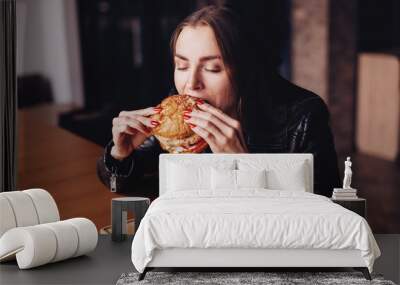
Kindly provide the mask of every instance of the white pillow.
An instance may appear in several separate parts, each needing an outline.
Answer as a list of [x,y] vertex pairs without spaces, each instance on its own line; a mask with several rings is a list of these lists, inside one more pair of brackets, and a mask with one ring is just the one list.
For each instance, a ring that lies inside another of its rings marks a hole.
[[233,170],[219,169],[211,168],[211,189],[216,190],[223,189],[238,190],[242,188],[266,188],[267,184],[266,169],[256,170]]
[[266,169],[267,182],[267,186],[266,188],[274,190],[304,191],[307,191],[307,189],[311,189],[310,183],[312,183],[309,178],[310,172],[309,165],[306,160],[296,161],[244,161],[238,160],[238,168],[241,170],[257,170]]
[[[187,161],[184,163],[176,161],[169,161],[166,166],[167,168],[167,191],[182,191],[194,189],[203,190],[211,190],[211,171],[212,165],[208,165],[203,163],[191,163]],[[214,164],[213,168],[222,169],[234,169],[236,164],[234,160],[229,161],[219,161]]]
[[300,191],[306,192],[308,187],[307,170],[305,162],[296,164],[292,167],[284,170],[274,169],[269,170],[267,173],[268,188],[273,189],[279,190]]
[[266,169],[263,169],[259,170],[236,170],[236,175],[237,187],[240,188],[267,188],[267,173]]
[[235,170],[223,169],[215,169],[213,166],[211,169],[211,188],[212,190],[225,189],[232,190],[236,190],[236,175]]
[[168,167],[168,190],[175,191],[182,191],[190,189],[205,189],[210,188],[210,177],[209,179],[210,171],[210,167],[188,166],[183,165],[174,163],[170,163]]

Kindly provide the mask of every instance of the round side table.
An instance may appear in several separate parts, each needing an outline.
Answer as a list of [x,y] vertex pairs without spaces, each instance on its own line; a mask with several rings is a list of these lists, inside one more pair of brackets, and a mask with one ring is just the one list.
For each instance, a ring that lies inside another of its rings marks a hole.
[[150,204],[150,199],[142,197],[121,197],[119,198],[113,198],[111,203],[112,213],[112,241],[122,241],[126,239],[127,235],[127,218],[129,210],[134,214],[135,222],[135,233],[138,228],[141,220],[144,216]]

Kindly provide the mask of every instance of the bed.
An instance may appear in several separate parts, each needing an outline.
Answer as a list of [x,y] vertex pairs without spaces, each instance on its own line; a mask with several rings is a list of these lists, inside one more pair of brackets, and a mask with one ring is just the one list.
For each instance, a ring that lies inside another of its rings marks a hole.
[[159,159],[160,195],[150,206],[145,216],[142,220],[133,239],[131,256],[133,264],[140,274],[139,281],[145,277],[146,272],[154,268],[189,267],[234,267],[238,269],[260,267],[352,267],[362,271],[366,279],[370,280],[374,262],[381,254],[369,226],[364,218],[334,203],[327,197],[313,194],[313,156],[309,154],[161,154]]

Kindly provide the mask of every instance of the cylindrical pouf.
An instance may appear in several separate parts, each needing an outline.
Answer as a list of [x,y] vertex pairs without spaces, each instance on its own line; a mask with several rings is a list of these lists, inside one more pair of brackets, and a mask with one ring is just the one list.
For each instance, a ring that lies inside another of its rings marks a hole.
[[78,244],[79,240],[78,234],[76,231],[68,221],[60,221],[58,222],[43,224],[43,227],[46,227],[52,230],[56,237],[57,241],[57,251],[54,257],[50,262],[55,262],[73,257],[76,252],[78,248]]
[[60,220],[59,212],[55,201],[48,191],[38,188],[33,188],[35,189],[30,189],[22,191],[30,196],[35,206],[38,215],[39,223],[40,224],[55,222]]
[[6,198],[1,195],[0,196],[0,238],[6,232],[10,229],[14,228],[17,226],[13,210],[10,203],[7,198]]
[[56,237],[52,230],[41,225],[34,226],[13,228],[5,233],[0,240],[0,260],[5,259],[7,260],[16,253],[17,262],[20,269],[26,269],[42,265],[51,262],[56,253],[57,247],[57,242]]
[[5,233],[5,231],[14,227],[32,226],[33,225],[51,222],[59,221],[60,218],[57,206],[51,195],[45,190],[37,188],[20,191],[13,191],[0,193],[1,217],[2,217],[0,225],[0,236]]
[[78,247],[73,257],[76,257],[87,253],[95,249],[97,245],[98,239],[98,233],[95,224],[91,221],[85,218],[74,218],[64,221],[70,223],[74,227],[78,234]]
[[20,269],[26,269],[82,255],[94,250],[97,244],[98,238],[96,226],[89,220],[85,218],[74,218],[74,219],[26,227],[20,227],[14,228],[6,232],[0,239],[0,261],[11,260],[15,255]]
[[0,193],[1,196],[4,197],[9,201],[15,217],[17,227],[31,226],[39,223],[38,215],[33,202],[29,195],[21,191],[12,191]]

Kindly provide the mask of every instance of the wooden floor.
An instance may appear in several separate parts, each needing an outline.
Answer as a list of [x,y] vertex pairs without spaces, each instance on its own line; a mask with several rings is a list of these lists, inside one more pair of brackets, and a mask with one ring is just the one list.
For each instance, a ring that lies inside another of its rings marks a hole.
[[[50,192],[56,200],[62,219],[77,217],[86,217],[90,219],[100,228],[110,224],[110,203],[112,197],[118,197],[118,195],[110,193],[97,177],[96,172],[96,159],[104,152],[101,147],[56,126],[57,111],[65,109],[65,106],[44,105],[30,109],[25,109],[18,112],[19,134],[19,152],[18,189],[43,188]],[[392,162],[361,154],[351,154],[353,165],[353,187],[358,189],[359,196],[367,199],[367,219],[374,233],[379,234],[400,234],[400,167]],[[344,157],[339,157],[339,167],[343,178]]]
[[98,179],[96,173],[96,159],[104,152],[102,148],[67,131],[57,127],[55,117],[57,113],[54,106],[42,106],[31,109],[23,109],[19,111],[17,120],[19,125],[18,150],[18,167],[17,186],[18,190],[33,188],[42,188],[50,192],[58,205],[61,219],[66,219],[76,217],[86,217],[93,221],[99,229],[111,223],[111,198],[120,196],[110,192]]

